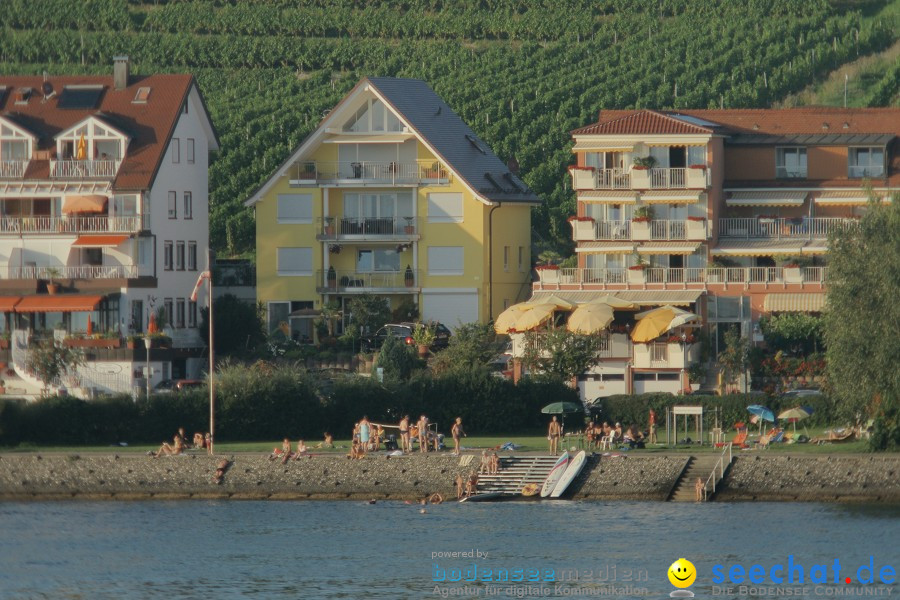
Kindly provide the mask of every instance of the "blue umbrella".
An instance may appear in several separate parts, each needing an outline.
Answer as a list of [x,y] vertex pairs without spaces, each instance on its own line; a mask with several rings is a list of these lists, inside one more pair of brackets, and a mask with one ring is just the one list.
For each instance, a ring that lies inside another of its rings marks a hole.
[[760,418],[760,435],[762,432],[762,422],[764,421],[775,422],[775,416],[772,410],[764,406],[755,404],[747,407],[747,410],[751,413]]

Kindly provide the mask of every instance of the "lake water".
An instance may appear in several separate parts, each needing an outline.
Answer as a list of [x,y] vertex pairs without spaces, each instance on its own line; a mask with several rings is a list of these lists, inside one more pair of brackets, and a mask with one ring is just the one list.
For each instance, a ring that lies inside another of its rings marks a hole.
[[[712,587],[712,565],[762,565],[766,572],[775,564],[787,562],[789,554],[809,572],[815,563],[831,566],[837,558],[845,574],[856,580],[856,569],[874,557],[875,571],[888,564],[900,572],[900,507],[754,503],[679,504],[652,502],[514,502],[428,506],[426,515],[416,506],[402,503],[186,501],[178,502],[70,502],[0,503],[0,598],[179,598],[428,598],[469,590],[484,597],[569,597],[572,591],[621,598],[667,598],[674,589],[665,576],[671,562],[682,556],[693,562],[699,575],[692,589],[698,598],[759,597],[760,590],[723,590]],[[471,571],[481,580],[489,570],[508,569],[511,579],[523,568],[523,578],[553,570],[556,583],[452,583],[445,580]],[[900,586],[881,586],[877,580],[869,586],[818,586],[807,581],[810,597],[826,597],[836,590],[898,595]],[[487,558],[432,558],[433,552],[486,551]]]

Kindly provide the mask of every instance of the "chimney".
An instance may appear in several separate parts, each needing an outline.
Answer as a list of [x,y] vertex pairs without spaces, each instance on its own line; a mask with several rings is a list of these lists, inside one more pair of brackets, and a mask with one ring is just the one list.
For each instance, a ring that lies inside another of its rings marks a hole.
[[129,56],[117,56],[113,58],[114,62],[114,74],[113,72],[114,86],[114,90],[123,90],[128,86],[129,72]]
[[507,161],[507,167],[510,172],[515,175],[518,175],[520,167],[518,162],[514,156]]

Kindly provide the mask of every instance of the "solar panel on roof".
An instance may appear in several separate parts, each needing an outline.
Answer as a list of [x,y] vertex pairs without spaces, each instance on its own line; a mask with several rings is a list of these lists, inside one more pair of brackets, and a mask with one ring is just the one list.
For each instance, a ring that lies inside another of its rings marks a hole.
[[686,115],[677,114],[669,115],[674,118],[693,125],[704,127],[719,127],[720,125],[697,117]]
[[77,88],[67,87],[63,89],[58,102],[57,107],[61,109],[92,109],[96,107],[104,91],[104,87]]

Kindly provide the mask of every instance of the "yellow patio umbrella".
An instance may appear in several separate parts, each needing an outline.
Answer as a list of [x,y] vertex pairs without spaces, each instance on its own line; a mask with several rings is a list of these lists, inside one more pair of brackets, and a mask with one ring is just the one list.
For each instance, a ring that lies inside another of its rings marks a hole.
[[576,306],[575,304],[564,299],[554,294],[546,298],[542,298],[539,303],[542,304],[547,304],[555,306],[555,308],[562,310],[573,310]]
[[552,304],[534,304],[531,309],[522,313],[515,323],[514,329],[517,331],[528,331],[536,328],[552,317],[553,313],[557,307]]
[[613,309],[609,305],[588,303],[580,305],[575,309],[569,317],[567,324],[567,330],[574,333],[585,334],[592,334],[606,329],[613,320]]
[[515,328],[515,323],[522,314],[532,309],[536,305],[525,303],[520,303],[509,307],[500,314],[494,322],[494,328],[496,333],[501,334],[508,334],[510,330]]
[[85,160],[87,157],[87,149],[86,140],[83,132],[77,142],[76,148],[75,159],[78,160]]
[[644,312],[638,318],[637,323],[631,334],[632,341],[638,343],[646,343],[652,341],[663,333],[669,330],[669,326],[675,316],[675,314],[671,307],[659,307],[659,308]]
[[636,309],[637,305],[631,302],[619,298],[610,294],[605,294],[594,299],[587,303],[589,305],[593,305],[597,304],[604,305],[608,305],[617,310],[625,310]]

